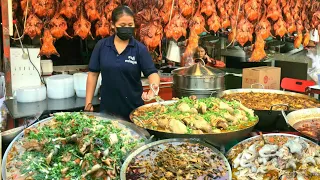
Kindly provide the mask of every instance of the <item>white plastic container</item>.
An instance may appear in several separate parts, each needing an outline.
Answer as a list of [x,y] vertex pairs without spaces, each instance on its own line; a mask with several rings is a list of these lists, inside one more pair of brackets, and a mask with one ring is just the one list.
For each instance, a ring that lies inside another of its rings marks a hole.
[[46,99],[46,87],[43,85],[39,86],[27,87],[17,89],[16,92],[16,98],[18,102],[23,103],[28,103],[42,101]]
[[61,99],[68,98],[74,96],[75,93],[74,88],[74,83],[73,76],[71,75],[61,74],[63,75],[55,75],[47,78],[46,83],[47,81],[47,94],[49,98],[54,99]]
[[42,75],[51,75],[53,71],[53,64],[52,60],[41,60],[41,63],[40,61],[41,65]]
[[[75,73],[74,75],[73,73],[74,81],[74,88],[77,96],[83,98],[87,97],[86,96],[86,85],[88,74],[89,73]],[[96,96],[100,87],[101,83],[101,76],[99,76],[96,87],[94,94],[94,96]]]

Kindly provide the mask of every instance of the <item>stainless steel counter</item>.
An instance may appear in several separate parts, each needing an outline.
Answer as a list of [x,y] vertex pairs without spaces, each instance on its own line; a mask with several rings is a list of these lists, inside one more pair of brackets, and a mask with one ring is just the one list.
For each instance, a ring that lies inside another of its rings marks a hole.
[[[14,119],[27,117],[31,117],[39,113],[51,111],[66,111],[70,110],[71,111],[75,109],[84,109],[85,102],[85,98],[80,98],[75,96],[70,98],[64,99],[47,99],[43,101],[30,103],[20,103],[13,99],[6,100],[5,103],[6,107],[7,107],[10,114]],[[94,97],[91,103],[95,106],[100,105],[100,102],[98,97]]]

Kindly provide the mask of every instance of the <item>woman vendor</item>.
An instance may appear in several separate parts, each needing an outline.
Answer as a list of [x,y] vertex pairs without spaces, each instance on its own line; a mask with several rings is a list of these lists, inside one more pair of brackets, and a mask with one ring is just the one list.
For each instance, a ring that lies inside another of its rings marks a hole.
[[86,110],[93,111],[93,109],[90,105],[93,97],[99,74],[101,73],[102,77],[100,111],[124,119],[128,120],[130,112],[145,103],[142,99],[147,100],[153,99],[154,95],[152,91],[144,92],[141,81],[141,72],[148,78],[150,86],[152,83],[155,89],[159,87],[160,79],[151,57],[145,45],[133,38],[135,25],[134,20],[134,14],[128,6],[119,6],[112,11],[112,27],[115,33],[115,35],[100,40],[96,45],[91,56],[86,88]]
[[[206,48],[200,45],[196,48],[196,50],[195,57],[198,58],[200,58],[204,60],[205,64],[207,64],[217,68],[223,68],[225,67],[225,63],[221,61],[215,60],[212,58],[211,58],[208,56]],[[195,59],[195,62],[198,62],[197,59]]]

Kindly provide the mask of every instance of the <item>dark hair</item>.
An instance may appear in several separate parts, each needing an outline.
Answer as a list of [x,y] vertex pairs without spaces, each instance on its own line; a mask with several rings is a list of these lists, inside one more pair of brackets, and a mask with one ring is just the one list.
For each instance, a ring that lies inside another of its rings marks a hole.
[[123,5],[116,7],[112,12],[112,23],[114,24],[124,15],[128,15],[134,18],[134,14],[132,10],[127,6]]
[[194,54],[194,58],[199,58],[198,55],[199,57],[198,52],[198,48],[200,48],[204,49],[204,50],[207,55],[208,52],[206,47],[200,44],[198,44],[198,47],[197,47],[195,52],[197,53]]

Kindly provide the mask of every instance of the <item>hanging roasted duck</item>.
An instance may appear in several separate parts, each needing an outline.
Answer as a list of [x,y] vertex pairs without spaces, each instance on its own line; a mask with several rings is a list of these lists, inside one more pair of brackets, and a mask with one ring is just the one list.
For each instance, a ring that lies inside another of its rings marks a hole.
[[268,5],[267,10],[267,18],[269,18],[273,21],[275,22],[276,21],[281,17],[282,17],[282,13],[279,2],[276,1],[278,0],[272,0],[270,4]]
[[209,17],[213,14],[215,13],[215,14],[217,13],[216,8],[216,6],[214,0],[202,0],[201,5],[201,13],[205,14],[208,18]]
[[56,1],[54,0],[32,0],[32,6],[35,14],[40,18],[47,17],[51,17],[55,14],[56,8]]
[[99,19],[95,25],[96,32],[96,36],[101,36],[103,38],[107,36],[111,35],[111,28],[110,24],[112,24],[108,21],[104,12],[103,11],[100,17],[100,21]]
[[45,29],[43,38],[39,39],[41,40],[41,48],[38,57],[43,56],[47,56],[45,57],[50,58],[51,55],[55,55],[59,57],[60,55],[57,51],[55,47],[54,46],[55,39],[51,34],[49,29]]
[[207,21],[209,28],[209,30],[211,30],[215,32],[216,34],[219,30],[220,28],[221,30],[221,20],[217,13],[213,13],[209,19]]
[[66,32],[68,28],[66,20],[60,15],[59,11],[58,10],[52,19],[51,19],[49,23],[50,31],[51,34],[54,38],[59,39],[64,36],[69,37],[67,38],[71,38],[73,37],[69,36],[67,32]]
[[177,13],[172,19],[166,26],[164,31],[166,35],[167,38],[172,38],[177,41],[182,37],[186,37],[187,33],[188,22],[182,15]]
[[24,30],[24,34],[28,35],[31,39],[35,39],[33,38],[37,36],[37,35],[41,35],[41,32],[43,28],[43,23],[36,15],[32,13],[33,14],[30,14],[26,22],[26,25]]
[[194,13],[195,9],[194,0],[178,0],[178,4],[182,14],[185,17],[189,17]]
[[100,15],[97,9],[97,1],[95,0],[84,0],[85,8],[85,10],[87,14],[88,19],[92,22],[92,21],[96,21],[96,20],[100,19]]
[[119,5],[117,0],[110,0],[108,4],[106,5],[104,10],[106,14],[106,17],[108,21],[111,21],[112,11]]
[[193,58],[195,51],[198,46],[199,40],[200,38],[196,32],[192,31],[191,30],[190,35],[187,41],[187,46],[183,55],[183,59],[187,60],[185,59],[189,58]]
[[281,39],[288,31],[287,30],[286,23],[283,19],[281,15],[280,17],[276,23],[274,25],[274,29],[276,37],[277,35],[280,36]]
[[255,30],[255,34],[258,36],[262,36],[260,37],[265,40],[266,39],[271,36],[272,36],[271,31],[271,24],[268,20],[266,15],[267,11],[266,5],[264,5],[264,13],[262,17],[256,26]]
[[194,31],[196,34],[200,34],[204,32],[208,32],[207,31],[205,28],[205,20],[203,16],[201,15],[200,8],[200,0],[198,0],[198,6],[197,10],[195,14],[191,19],[189,22],[189,25],[190,31]]
[[62,0],[61,5],[60,14],[64,16],[69,19],[77,17],[78,8],[81,2],[81,0]]
[[258,34],[257,34],[255,43],[254,43],[253,47],[253,51],[251,56],[249,60],[249,61],[254,62],[259,62],[267,56],[267,55],[264,49],[265,45],[265,42],[262,36]]
[[[169,21],[170,15],[171,13],[171,18],[178,12],[177,9],[178,9],[177,4],[179,3],[175,3],[175,0],[164,0],[164,4],[161,9],[160,8],[159,14],[163,23],[164,24],[166,25]],[[173,8],[172,6],[173,4]],[[172,10],[172,14],[171,12]]]
[[237,32],[236,39],[238,43],[242,46],[244,46],[248,41],[252,42],[253,38],[252,33],[253,35],[254,29],[254,28],[250,21],[244,18],[242,18],[238,24],[237,28]]
[[258,19],[260,15],[260,11],[261,5],[256,1],[258,0],[250,0],[245,3],[245,12],[249,21],[254,21]]
[[[27,16],[31,13],[32,9],[32,1],[30,0],[21,0],[20,3],[23,14],[23,16]],[[27,7],[28,5],[28,9]]]
[[75,35],[81,37],[82,40],[86,39],[89,34],[94,40],[94,38],[92,37],[91,30],[91,23],[84,17],[83,12],[81,7],[80,18],[73,24],[74,34]]

